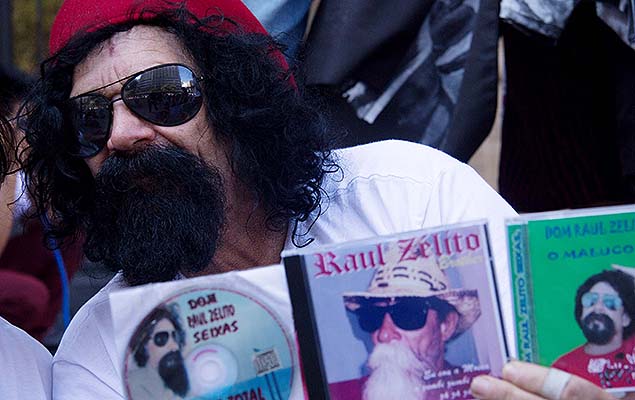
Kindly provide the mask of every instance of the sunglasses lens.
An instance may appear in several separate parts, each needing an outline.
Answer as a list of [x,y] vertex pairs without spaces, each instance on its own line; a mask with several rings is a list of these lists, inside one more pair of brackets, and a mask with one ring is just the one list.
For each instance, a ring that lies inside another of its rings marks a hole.
[[583,307],[587,308],[592,306],[597,303],[598,297],[598,293],[588,292],[581,297],[581,302]]
[[387,307],[365,306],[357,311],[359,319],[359,323],[362,330],[372,333],[380,328],[383,322],[384,316],[387,310]]
[[168,332],[164,331],[160,331],[162,332],[157,332],[154,336],[154,342],[156,346],[161,347],[165,346],[170,336]]
[[382,326],[386,313],[390,314],[392,320],[397,327],[403,330],[416,330],[425,326],[429,307],[427,300],[420,298],[404,298],[394,305],[386,306],[368,305],[363,307],[356,311],[358,315],[360,327],[367,332],[373,332],[377,330]]
[[606,308],[612,311],[614,311],[622,307],[622,299],[617,296],[609,294],[607,294],[603,296],[603,303]]
[[401,329],[406,330],[416,330],[424,327],[426,323],[429,306],[425,299],[417,298],[404,298],[394,305],[391,308],[390,314],[395,325]]
[[194,117],[200,109],[202,104],[202,95],[196,78],[191,70],[182,65],[164,65],[144,72],[133,78],[124,85],[122,92],[122,99],[129,109],[142,118],[156,125],[163,126],[175,126],[185,123]]
[[82,157],[89,157],[99,152],[105,145],[108,139],[112,117],[110,101],[106,98],[99,95],[86,95],[73,99],[70,103],[70,121],[76,134],[77,139],[75,153]]

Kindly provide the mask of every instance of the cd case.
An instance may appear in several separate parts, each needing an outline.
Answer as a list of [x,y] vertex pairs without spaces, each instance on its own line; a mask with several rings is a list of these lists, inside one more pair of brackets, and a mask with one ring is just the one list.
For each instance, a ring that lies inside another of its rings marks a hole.
[[306,384],[310,399],[345,400],[385,398],[472,399],[469,387],[473,377],[483,374],[499,376],[508,354],[502,323],[485,220],[467,224],[459,224],[307,250],[297,250],[283,253]]
[[633,279],[635,275],[635,206],[618,206],[527,214],[506,221],[514,307],[517,354],[521,360],[559,368],[580,376],[609,391],[622,392],[635,390],[635,285]]
[[132,400],[181,399],[214,400],[273,400],[304,399],[296,347],[292,314],[284,270],[281,264],[247,270],[163,283],[151,284],[110,293],[110,304],[124,385],[128,398]]

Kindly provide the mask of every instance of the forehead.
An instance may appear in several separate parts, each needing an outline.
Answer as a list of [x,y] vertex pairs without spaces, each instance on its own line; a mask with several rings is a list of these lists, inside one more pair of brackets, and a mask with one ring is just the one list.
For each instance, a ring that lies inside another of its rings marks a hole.
[[154,330],[155,332],[174,329],[174,326],[170,320],[166,318],[164,318],[157,323]]
[[616,292],[611,285],[606,282],[598,282],[590,288],[589,292],[594,292],[600,294],[617,294],[617,290]]
[[118,33],[98,46],[79,64],[75,68],[73,75],[73,87],[70,96],[75,96],[106,85],[153,66],[169,63],[182,63],[192,65],[178,39],[175,35],[157,27],[138,25],[127,31]]

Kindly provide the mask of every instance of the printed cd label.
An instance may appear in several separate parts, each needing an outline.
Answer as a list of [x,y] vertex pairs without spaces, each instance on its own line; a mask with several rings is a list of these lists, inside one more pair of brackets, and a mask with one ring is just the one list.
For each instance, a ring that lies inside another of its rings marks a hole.
[[211,400],[276,400],[289,398],[294,374],[292,342],[280,320],[271,309],[257,299],[236,290],[212,288],[191,290],[174,295],[153,309],[138,326],[129,342],[125,361],[124,372],[127,393],[131,400],[182,399]]

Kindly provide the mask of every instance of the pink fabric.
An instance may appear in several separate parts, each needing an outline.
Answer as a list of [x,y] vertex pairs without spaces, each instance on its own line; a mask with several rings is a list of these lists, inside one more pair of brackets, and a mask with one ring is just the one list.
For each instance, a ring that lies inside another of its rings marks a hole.
[[49,291],[44,282],[33,276],[21,272],[9,270],[0,270],[0,312],[6,320],[28,332],[40,332],[41,323],[47,312],[50,296]]
[[[61,306],[61,281],[53,253],[44,246],[41,225],[38,221],[31,221],[27,225],[23,233],[11,239],[0,258],[0,315],[13,324],[21,328],[40,341],[54,323]],[[67,273],[70,279],[78,269],[81,259],[81,243],[76,243],[71,247],[62,251]]]
[[[258,20],[240,0],[97,0],[65,0],[60,9],[54,21],[51,31],[49,43],[50,54],[54,55],[76,35],[81,33],[95,31],[106,26],[135,21],[142,21],[151,18],[158,11],[175,9],[183,5],[199,19],[215,15],[230,19],[237,24],[246,32],[268,34]],[[288,70],[288,65],[281,51],[275,51],[272,56],[277,60],[284,71]],[[231,31],[235,25],[226,22],[223,27]],[[291,82],[295,87],[295,83],[291,77]]]
[[621,347],[614,351],[603,355],[589,355],[584,350],[584,345],[577,348],[561,356],[554,362],[553,367],[569,372],[592,382],[600,387],[607,388],[635,387],[635,334],[625,341]]
[[147,10],[156,11],[178,8],[181,4],[185,4],[186,8],[200,19],[213,15],[219,15],[233,20],[242,26],[247,32],[266,33],[266,31],[255,17],[240,0],[185,0],[181,1],[167,0],[107,0],[103,1],[91,0],[65,0],[60,9],[52,26],[49,45],[51,54],[56,54],[74,35],[87,31],[94,31],[106,26],[151,17],[152,13],[141,15],[141,11]]

